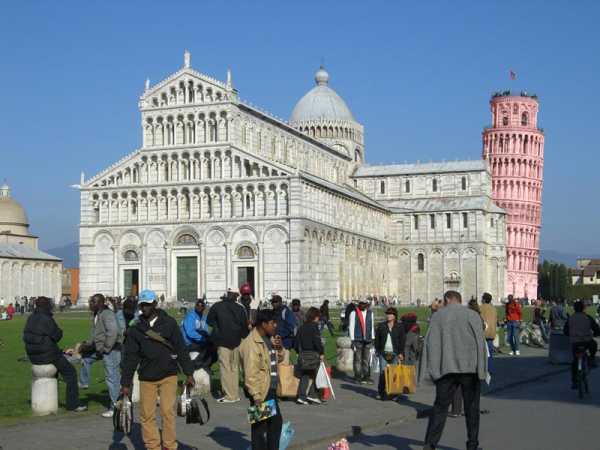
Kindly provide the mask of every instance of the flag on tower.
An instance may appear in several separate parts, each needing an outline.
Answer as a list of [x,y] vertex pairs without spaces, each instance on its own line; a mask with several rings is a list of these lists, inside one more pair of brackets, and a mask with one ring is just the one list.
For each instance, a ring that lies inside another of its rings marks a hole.
[[509,74],[511,80],[516,80],[517,76],[515,72],[512,69],[511,71],[510,69]]

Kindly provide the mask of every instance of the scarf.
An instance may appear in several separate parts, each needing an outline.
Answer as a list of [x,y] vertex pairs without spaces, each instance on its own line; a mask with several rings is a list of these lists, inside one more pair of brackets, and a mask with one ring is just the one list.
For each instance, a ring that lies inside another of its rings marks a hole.
[[365,314],[367,310],[362,311],[360,308],[357,308],[356,311],[359,321],[359,322],[362,332],[363,339],[366,339],[367,337],[366,331]]

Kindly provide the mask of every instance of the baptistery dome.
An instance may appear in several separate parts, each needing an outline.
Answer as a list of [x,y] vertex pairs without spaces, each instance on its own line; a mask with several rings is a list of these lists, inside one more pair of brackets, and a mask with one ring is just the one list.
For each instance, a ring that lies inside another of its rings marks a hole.
[[19,233],[28,234],[28,219],[24,208],[15,200],[10,195],[10,187],[5,183],[0,189],[0,232],[5,231],[9,231],[13,233]]
[[345,102],[333,89],[328,86],[329,78],[328,72],[322,67],[315,74],[316,86],[313,88],[301,98],[293,109],[290,119],[291,123],[326,120],[333,121],[355,121],[353,115]]

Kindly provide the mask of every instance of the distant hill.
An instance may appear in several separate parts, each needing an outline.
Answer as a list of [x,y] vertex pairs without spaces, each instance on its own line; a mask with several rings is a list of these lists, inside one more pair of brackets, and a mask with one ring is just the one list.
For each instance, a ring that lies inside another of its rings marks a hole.
[[552,250],[540,250],[540,257],[539,259],[541,263],[545,260],[552,261],[565,264],[569,267],[575,267],[577,258],[581,257],[581,255],[575,254],[566,253],[558,251]]
[[68,268],[79,268],[79,242],[74,242],[64,246],[45,250],[46,252],[63,260],[63,267]]

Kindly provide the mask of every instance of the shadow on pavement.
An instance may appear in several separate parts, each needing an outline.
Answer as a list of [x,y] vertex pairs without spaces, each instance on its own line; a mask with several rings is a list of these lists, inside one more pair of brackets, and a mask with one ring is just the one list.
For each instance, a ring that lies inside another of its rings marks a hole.
[[[563,402],[568,403],[580,403],[587,406],[600,407],[600,395],[593,395],[600,392],[600,368],[592,369],[588,376],[588,380],[591,394],[579,400],[576,390],[571,390],[571,379],[570,364],[554,365],[549,363],[548,359],[544,357],[533,357],[521,356],[519,357],[503,357],[494,359],[493,364],[492,382],[490,387],[482,390],[482,396],[490,398],[500,398],[509,400]],[[542,384],[551,382],[551,380],[559,380],[559,388],[553,390],[551,394],[541,398],[536,388]],[[520,373],[524,382],[505,382],[504,379],[515,379],[514,373]],[[494,391],[500,387],[500,391]],[[523,386],[528,386],[524,390]],[[536,376],[540,379],[535,380]]]
[[[418,418],[426,411],[430,409],[431,405],[414,401],[408,395],[399,395],[397,400],[395,402],[403,406],[407,406],[413,408],[416,412]],[[352,384],[341,384],[340,388],[354,392],[374,399],[378,392],[371,387]],[[394,402],[393,400],[387,400],[381,403],[383,406]]]
[[[359,435],[348,439],[351,449],[353,444],[360,444],[366,447],[372,447],[378,449],[386,449],[411,450],[410,445],[420,447],[424,446],[424,441],[401,437],[390,434],[371,435],[361,434]],[[438,445],[437,450],[461,450],[454,447],[450,447]]]
[[233,450],[238,449],[244,449],[250,447],[250,441],[247,439],[245,434],[227,427],[217,426],[207,436],[224,448],[228,448]]

